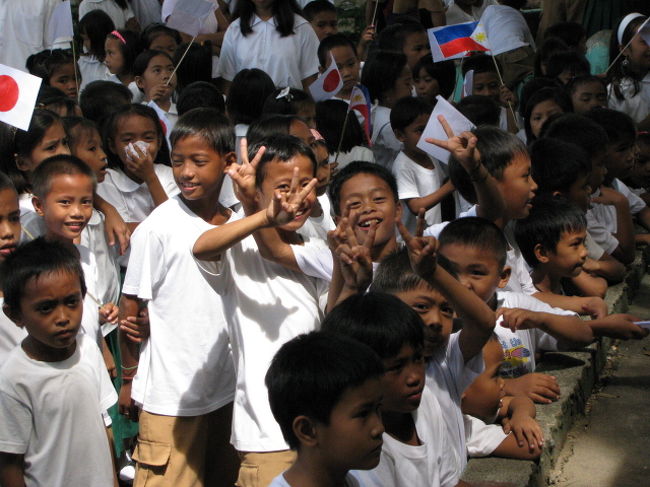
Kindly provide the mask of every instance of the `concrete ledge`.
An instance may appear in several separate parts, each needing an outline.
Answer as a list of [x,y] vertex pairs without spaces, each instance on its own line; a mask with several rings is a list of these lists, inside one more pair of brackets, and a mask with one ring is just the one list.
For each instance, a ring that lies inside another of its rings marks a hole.
[[[545,446],[538,463],[520,460],[493,458],[470,459],[461,479],[481,487],[540,487],[548,485],[550,471],[553,467],[567,436],[569,430],[578,416],[583,415],[586,402],[606,361],[606,357],[613,340],[607,338],[603,338],[580,351],[545,354],[538,370],[556,376],[562,392],[560,400],[548,405],[537,405],[537,418],[544,432]],[[638,258],[629,267],[624,281],[609,288],[605,299],[610,313],[623,313],[627,311],[629,300],[633,299],[643,276],[650,268],[650,246],[636,253]]]

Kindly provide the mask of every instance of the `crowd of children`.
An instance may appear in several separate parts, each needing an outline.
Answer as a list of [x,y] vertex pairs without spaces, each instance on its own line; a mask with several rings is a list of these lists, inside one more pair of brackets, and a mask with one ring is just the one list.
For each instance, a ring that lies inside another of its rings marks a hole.
[[[56,48],[28,53],[20,35],[11,61],[44,81],[27,131],[0,123],[0,427],[0,484],[4,486],[139,486],[342,487],[450,487],[469,484],[460,479],[470,457],[539,458],[546,442],[535,409],[556,401],[562,393],[555,376],[537,370],[547,352],[580,348],[601,337],[642,339],[649,333],[634,315],[608,313],[604,298],[610,284],[621,282],[638,246],[650,244],[650,47],[639,31],[649,17],[628,11],[611,26],[611,53],[588,52],[583,26],[564,21],[532,34],[522,0],[432,0],[428,2],[367,2],[367,22],[354,38],[338,31],[337,7],[327,0],[210,0],[217,8],[195,37],[164,24],[175,15],[177,1],[83,0],[75,24],[77,50]],[[433,61],[426,28],[480,20],[495,49],[456,60]],[[343,85],[331,99],[315,102],[308,87],[335,63]],[[430,120],[440,99],[449,100],[476,128],[456,134],[443,115]],[[350,110],[358,86],[370,96],[366,114]],[[440,123],[447,137],[422,139],[427,126]],[[448,160],[435,159],[424,146],[448,152]]]

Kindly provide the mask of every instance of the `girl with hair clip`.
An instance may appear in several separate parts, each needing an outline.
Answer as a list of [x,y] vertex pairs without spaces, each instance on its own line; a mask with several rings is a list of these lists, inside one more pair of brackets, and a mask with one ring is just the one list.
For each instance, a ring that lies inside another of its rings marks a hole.
[[135,77],[133,71],[133,66],[136,58],[141,51],[140,46],[139,37],[136,33],[126,30],[113,30],[106,36],[105,43],[105,63],[110,74],[109,80],[122,84],[128,87],[132,94],[132,99],[133,103],[138,103],[142,101],[143,95],[140,91],[135,82]]
[[78,88],[77,81],[81,76],[75,72],[76,66],[72,53],[66,50],[59,49],[49,50],[49,49],[29,56],[26,62],[26,67],[31,74],[43,78],[43,84],[59,89],[67,96],[72,99],[76,100],[78,96]]
[[117,29],[127,29],[136,32],[140,32],[140,24],[136,18],[128,0],[82,0],[79,6],[79,18],[81,18],[91,11],[96,10],[101,10],[107,13],[112,20]]
[[307,90],[308,86],[315,80],[318,72],[318,61],[317,52],[319,41],[311,25],[300,15],[301,11],[295,0],[238,0],[235,14],[236,18],[228,28],[225,34],[216,73],[222,80],[224,92],[228,91],[236,73],[245,68],[258,68],[268,73],[276,86],[287,86]]
[[79,22],[79,33],[83,46],[83,54],[79,57],[78,62],[79,69],[82,77],[80,90],[83,90],[86,85],[97,80],[104,80],[108,78],[109,72],[104,60],[106,55],[105,46],[105,41],[108,34],[115,30],[114,23],[108,14],[101,10],[93,10],[81,18]]
[[650,47],[638,33],[639,28],[648,18],[638,13],[631,13],[624,17],[613,32],[610,47],[610,59],[613,64],[610,70],[610,84],[608,88],[608,95],[609,107],[627,114],[634,119],[636,123],[641,125],[650,121]]

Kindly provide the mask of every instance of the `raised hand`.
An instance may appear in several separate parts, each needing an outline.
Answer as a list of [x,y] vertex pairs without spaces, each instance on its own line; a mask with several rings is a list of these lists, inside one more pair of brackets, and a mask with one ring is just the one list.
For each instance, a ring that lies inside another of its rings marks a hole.
[[471,132],[467,131],[463,132],[459,135],[455,135],[453,130],[443,115],[439,115],[438,119],[442,126],[448,139],[444,140],[429,138],[424,140],[450,152],[454,157],[470,175],[478,169],[480,165],[480,154],[476,146],[478,138]]
[[560,388],[555,377],[546,374],[538,373],[528,373],[518,378],[505,380],[505,390],[508,395],[529,397],[533,402],[537,403],[548,404],[558,399],[560,394]]
[[241,163],[238,165],[232,165],[228,173],[234,183],[234,187],[235,195],[245,208],[252,209],[255,205],[256,188],[255,183],[256,169],[258,164],[266,150],[264,146],[260,147],[252,161],[249,161],[247,139],[242,137],[240,145],[240,151]]
[[126,169],[143,181],[147,182],[156,177],[154,169],[154,162],[152,157],[148,150],[141,148],[137,142],[132,144],[135,153],[128,151],[125,164]]
[[404,225],[400,219],[396,219],[396,224],[401,235],[407,247],[409,258],[413,271],[422,278],[426,280],[432,277],[435,272],[437,264],[436,257],[438,246],[438,241],[432,237],[424,237],[423,234],[425,226],[425,211],[422,207],[418,213],[416,221],[416,232],[413,236]]
[[361,292],[368,288],[372,281],[373,271],[371,253],[375,238],[376,230],[376,225],[371,226],[367,234],[363,243],[359,243],[353,229],[349,224],[349,219],[345,216],[339,223],[338,229],[344,234],[344,238],[340,237],[341,233],[337,234],[333,230],[330,243],[335,245],[334,251],[338,257],[345,286],[351,289],[355,289]]
[[299,168],[294,166],[289,190],[285,192],[276,190],[270,203],[267,209],[267,217],[270,224],[274,226],[280,226],[290,222],[299,214],[307,197],[314,191],[318,180],[313,177],[304,187],[300,188],[299,175]]

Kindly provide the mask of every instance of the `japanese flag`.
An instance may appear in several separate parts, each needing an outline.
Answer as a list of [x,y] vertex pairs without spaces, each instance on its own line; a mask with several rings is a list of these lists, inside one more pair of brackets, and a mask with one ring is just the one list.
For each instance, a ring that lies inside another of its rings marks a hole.
[[0,64],[0,121],[26,131],[28,130],[42,80],[43,79],[5,65]]
[[313,98],[317,102],[327,100],[336,95],[343,88],[343,82],[341,74],[338,70],[337,65],[332,55],[329,67],[309,86],[309,89]]

